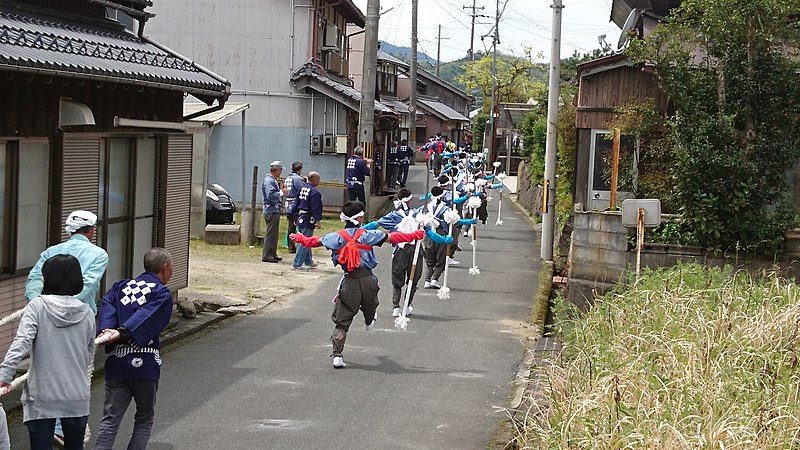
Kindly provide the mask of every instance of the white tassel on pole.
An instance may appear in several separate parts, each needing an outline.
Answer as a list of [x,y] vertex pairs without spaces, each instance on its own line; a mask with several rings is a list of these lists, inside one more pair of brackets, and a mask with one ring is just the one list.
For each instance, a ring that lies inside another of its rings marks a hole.
[[[503,226],[502,213],[502,200],[504,185],[500,189],[500,195],[498,207],[498,217],[495,224],[497,226]],[[506,174],[504,172],[497,175],[497,179],[499,179],[502,185],[504,179],[506,178]]]
[[[4,396],[8,394],[14,390],[16,390],[25,385],[26,381],[27,381],[29,372],[26,373],[16,378],[7,386],[0,388],[0,396]],[[95,339],[95,346],[108,342],[110,338],[106,335],[99,337]],[[89,377],[91,377],[92,373],[88,373]]]
[[407,316],[408,307],[409,305],[413,281],[416,270],[417,259],[419,257],[422,241],[421,239],[416,241],[410,275],[406,287],[403,306],[401,310],[401,315],[395,319],[395,327],[405,331],[410,320]]
[[[471,227],[471,245],[473,250],[472,253],[472,266],[467,273],[470,275],[476,276],[480,274],[480,270],[477,266],[476,259],[477,235],[477,227],[474,223]],[[472,217],[473,219],[477,218],[477,209],[481,204],[480,198],[473,196],[468,201],[467,205],[468,209],[472,211]]]
[[[450,298],[450,289],[447,285],[448,280],[449,264],[445,263],[443,282],[437,293],[437,297],[442,300]],[[449,229],[448,236],[452,237],[454,224],[460,220],[460,216],[454,207],[444,213],[444,219],[449,225]],[[448,249],[449,251],[449,244]]]

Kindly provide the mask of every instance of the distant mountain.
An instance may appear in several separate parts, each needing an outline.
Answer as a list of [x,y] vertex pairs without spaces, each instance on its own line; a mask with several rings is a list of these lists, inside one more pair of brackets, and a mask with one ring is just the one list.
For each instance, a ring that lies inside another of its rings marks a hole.
[[[380,49],[385,52],[390,54],[404,61],[409,62],[411,51],[410,47],[397,46],[387,42],[381,41]],[[427,55],[427,54],[418,51],[417,56],[417,60],[418,64],[425,64],[431,67],[435,67],[436,59]],[[426,69],[428,67],[422,67]]]

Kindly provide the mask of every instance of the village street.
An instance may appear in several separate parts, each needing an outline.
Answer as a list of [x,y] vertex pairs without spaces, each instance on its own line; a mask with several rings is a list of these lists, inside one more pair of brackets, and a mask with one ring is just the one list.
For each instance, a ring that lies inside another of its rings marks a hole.
[[[347,367],[338,371],[331,366],[330,346],[332,298],[341,277],[337,269],[317,281],[320,272],[295,273],[284,259],[284,277],[294,276],[301,286],[306,277],[314,287],[275,301],[256,315],[234,317],[209,330],[166,348],[158,396],[156,425],[149,449],[243,449],[398,448],[485,449],[509,399],[520,360],[533,332],[527,323],[535,293],[539,261],[536,237],[528,220],[508,202],[504,202],[504,225],[497,228],[497,193],[490,209],[490,221],[478,232],[478,276],[470,276],[471,246],[462,236],[461,266],[451,267],[448,283],[452,288],[450,300],[438,300],[435,290],[419,290],[407,331],[396,330],[391,314],[390,245],[376,249],[380,263],[376,272],[381,284],[379,315],[375,330],[365,331],[362,317],[358,315],[349,333],[344,354]],[[92,391],[92,410],[89,422],[93,433],[98,429],[104,391],[103,382],[96,382]],[[27,431],[18,421],[10,423],[13,447],[27,447]],[[132,427],[133,411],[131,407],[120,431],[116,448],[125,448]],[[423,191],[424,167],[414,167],[414,192]],[[276,266],[255,262],[252,271],[277,271]],[[265,275],[262,283],[269,284],[275,275]],[[328,257],[317,261],[330,265]]]

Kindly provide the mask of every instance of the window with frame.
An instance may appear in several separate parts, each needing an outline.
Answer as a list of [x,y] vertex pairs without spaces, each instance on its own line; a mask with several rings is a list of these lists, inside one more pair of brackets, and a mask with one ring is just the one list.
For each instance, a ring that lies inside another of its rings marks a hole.
[[28,271],[34,266],[43,250],[47,247],[49,195],[49,172],[51,153],[49,142],[45,139],[0,141],[0,223],[0,274],[11,275]]
[[144,253],[155,244],[156,179],[158,164],[158,139],[154,137],[141,138],[106,138],[101,148],[100,163],[100,184],[97,235],[97,243],[115,258],[111,258],[106,273],[104,290],[110,287],[110,283],[120,279],[136,276],[144,271],[142,260]]

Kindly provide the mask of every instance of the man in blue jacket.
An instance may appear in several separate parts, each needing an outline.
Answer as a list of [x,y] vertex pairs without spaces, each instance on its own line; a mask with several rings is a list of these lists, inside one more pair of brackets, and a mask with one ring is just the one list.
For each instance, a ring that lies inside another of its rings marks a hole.
[[[317,187],[320,181],[320,173],[312,171],[308,176],[308,182],[300,189],[296,205],[296,224],[299,232],[307,237],[313,236],[314,230],[321,228],[322,212],[323,207],[322,202],[322,196]],[[292,268],[294,270],[302,270],[304,263],[308,268],[313,268],[317,266],[313,261],[311,249],[306,247],[301,246],[297,249]]]
[[357,200],[366,205],[365,191],[364,186],[365,176],[370,176],[370,168],[371,160],[363,158],[364,149],[358,145],[354,150],[354,154],[347,160],[346,171],[346,184],[348,192],[348,199],[351,201]]
[[262,253],[262,262],[276,263],[282,260],[277,254],[279,225],[282,203],[282,190],[278,182],[283,169],[283,164],[279,161],[273,161],[270,165],[270,173],[266,175],[262,185],[263,207],[263,211],[266,227],[264,235],[264,243]]
[[161,366],[159,333],[168,325],[172,310],[173,302],[172,294],[166,285],[172,277],[172,258],[167,250],[155,246],[144,255],[143,264],[146,271],[134,279],[118,281],[103,297],[97,329],[102,330],[97,336],[107,336],[105,372],[106,388],[104,411],[95,448],[99,450],[111,450],[124,415],[132,398],[136,405],[133,431],[127,449],[145,449],[150,438],[154,421],[154,410]]

